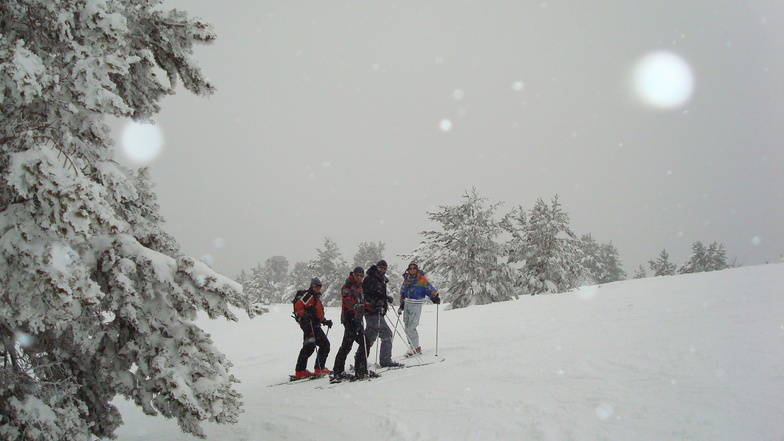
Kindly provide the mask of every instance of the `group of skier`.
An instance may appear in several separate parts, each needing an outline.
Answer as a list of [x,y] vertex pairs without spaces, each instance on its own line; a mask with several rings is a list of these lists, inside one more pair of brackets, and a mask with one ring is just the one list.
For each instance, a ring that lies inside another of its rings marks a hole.
[[[330,343],[321,326],[332,327],[333,322],[325,318],[323,305],[320,299],[322,284],[318,278],[312,278],[308,291],[300,291],[294,303],[294,312],[303,334],[303,345],[297,360],[294,379],[328,375],[337,380],[345,378],[364,378],[374,373],[368,369],[367,359],[371,347],[378,338],[380,342],[379,364],[382,368],[403,366],[392,359],[393,332],[387,322],[387,312],[394,299],[387,292],[387,261],[381,260],[366,271],[361,266],[353,269],[341,289],[342,300],[341,323],[344,327],[344,335],[331,371],[325,366],[330,350]],[[404,329],[411,347],[405,356],[412,356],[421,353],[417,328],[425,299],[429,298],[433,303],[441,303],[438,293],[415,262],[411,263],[404,274],[404,281],[400,290],[400,305],[397,314],[403,316]],[[354,376],[347,374],[345,368],[346,359],[355,342],[358,346],[354,358]],[[307,361],[318,347],[313,372],[306,370]]]

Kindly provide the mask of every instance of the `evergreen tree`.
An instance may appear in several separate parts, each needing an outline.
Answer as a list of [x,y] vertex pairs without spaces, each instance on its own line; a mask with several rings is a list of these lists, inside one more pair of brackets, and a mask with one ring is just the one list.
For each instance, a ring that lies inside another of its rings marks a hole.
[[650,268],[654,273],[654,277],[659,276],[665,276],[674,275],[676,270],[677,266],[669,261],[669,255],[664,248],[661,252],[659,257],[655,260],[650,260],[649,263]]
[[[386,275],[389,281],[387,287],[388,285],[388,294],[393,296],[395,300],[395,304],[399,304],[399,300],[400,290],[404,279],[402,275],[405,270],[401,270],[394,265],[388,266],[388,268]],[[435,282],[435,279],[428,279],[432,281],[430,282]],[[439,286],[438,284],[433,286]]]
[[582,236],[578,243],[581,251],[581,265],[586,271],[589,277],[596,283],[608,283],[626,279],[626,274],[622,268],[618,251],[612,243],[602,244],[598,244],[591,234],[587,234]]
[[[360,266],[367,270],[371,265],[375,265],[380,260],[385,259],[385,244],[380,241],[376,243],[371,243],[363,242],[358,245],[358,250],[353,259],[353,267]],[[387,290],[388,294],[396,298],[398,297],[399,291],[403,281],[402,272],[389,262],[386,274],[388,281]]]
[[[517,263],[524,262],[529,255],[529,251],[527,243],[528,219],[526,212],[520,205],[509,212],[501,221],[501,225],[504,230],[512,236],[504,246],[507,259],[509,263]],[[525,289],[525,283],[515,285]]]
[[340,306],[342,301],[341,288],[351,270],[340,252],[336,243],[331,238],[325,238],[324,249],[317,249],[318,257],[309,263],[308,266],[312,273],[322,281],[322,301],[325,306]]
[[714,241],[708,248],[709,264],[705,271],[714,271],[726,269],[732,267],[727,261],[726,251],[723,245],[718,243]]
[[644,266],[641,264],[636,271],[633,277],[635,279],[639,279],[646,278],[647,276]]
[[235,281],[238,283],[244,286],[245,281],[250,277],[248,273],[247,273],[244,269],[240,271],[240,273],[236,276]]
[[618,250],[611,242],[601,245],[600,250],[600,259],[602,263],[602,272],[599,281],[601,283],[608,283],[618,281],[625,280],[627,276],[626,272],[622,269],[622,265]]
[[289,275],[288,284],[287,295],[285,298],[290,300],[295,292],[300,289],[305,289],[309,286],[311,278],[314,277],[313,272],[308,266],[308,262],[296,262]]
[[375,264],[384,257],[385,244],[382,242],[373,243],[363,242],[359,244],[358,250],[353,259],[353,267],[360,266],[366,269]]
[[[235,423],[242,406],[230,371],[231,363],[214,347],[208,335],[192,323],[200,309],[210,316],[238,320],[228,306],[242,307],[251,315],[262,311],[244,298],[240,286],[194,259],[182,255],[175,240],[164,231],[147,170],[131,171],[115,162],[110,131],[104,120],[107,115],[144,121],[158,112],[161,98],[173,94],[178,80],[190,92],[204,96],[214,90],[202,75],[192,56],[193,45],[211,42],[215,37],[209,25],[180,11],[166,11],[154,0],[52,2],[27,0],[7,0],[0,3],[0,261],[0,335],[2,339],[0,378],[0,440],[83,440],[112,437],[123,420],[112,401],[119,396],[134,402],[148,414],[175,418],[183,431],[203,437],[201,422]],[[166,72],[168,84],[160,83],[158,72]]]
[[721,270],[729,267],[726,260],[726,252],[721,244],[713,242],[707,249],[701,241],[693,242],[692,249],[692,255],[688,261],[678,270],[682,274]]
[[259,261],[255,267],[251,269],[250,275],[242,281],[243,292],[255,302],[262,302],[262,295],[261,291],[263,267]]
[[679,273],[683,274],[688,273],[703,272],[708,265],[708,261],[707,250],[701,241],[693,242],[692,249],[692,255],[688,261],[679,269]]
[[479,196],[475,189],[463,195],[463,203],[455,206],[441,206],[440,211],[428,214],[430,219],[441,224],[443,231],[426,231],[421,234],[426,238],[409,258],[418,262],[421,267],[444,278],[444,287],[437,287],[445,293],[445,298],[451,302],[453,308],[460,308],[476,304],[486,304],[516,298],[512,288],[512,281],[508,266],[499,260],[504,255],[502,247],[495,240],[502,231],[501,224],[493,218],[500,203],[486,206],[487,199]]
[[532,295],[547,292],[565,292],[575,287],[583,272],[580,262],[582,256],[576,236],[569,227],[569,215],[563,211],[556,195],[550,207],[540,198],[526,220],[522,213],[515,215],[516,229],[508,246],[510,264],[521,263],[522,267],[519,271],[520,282]]
[[595,240],[591,234],[586,234],[581,237],[578,243],[581,253],[580,263],[585,271],[585,277],[593,284],[601,283],[600,280],[602,276],[603,269],[599,259],[600,251],[600,244]]
[[289,261],[283,256],[273,256],[265,261],[264,266],[260,269],[259,278],[259,302],[270,304],[279,303],[285,301],[288,284]]

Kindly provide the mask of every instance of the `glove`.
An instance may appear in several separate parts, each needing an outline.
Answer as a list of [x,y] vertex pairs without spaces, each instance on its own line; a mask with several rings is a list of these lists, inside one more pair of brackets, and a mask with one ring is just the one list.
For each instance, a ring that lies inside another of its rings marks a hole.
[[402,315],[402,314],[404,310],[404,305],[401,305],[398,309],[398,314],[401,315]]
[[439,296],[437,295],[430,300],[435,304],[440,304],[441,302],[441,300]]
[[332,325],[333,325],[333,321],[331,320],[326,320],[322,323],[325,325],[329,328],[331,329]]
[[390,304],[393,303],[394,299],[390,294],[389,296],[388,294],[387,299]]
[[360,312],[361,312],[365,309],[366,305],[367,304],[363,302],[359,302],[354,305],[354,307],[355,311]]

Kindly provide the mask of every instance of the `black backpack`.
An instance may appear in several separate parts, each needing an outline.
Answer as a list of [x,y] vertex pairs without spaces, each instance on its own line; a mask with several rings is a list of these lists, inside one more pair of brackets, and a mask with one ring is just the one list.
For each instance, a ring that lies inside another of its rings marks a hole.
[[309,291],[307,290],[298,290],[295,294],[292,300],[292,306],[293,310],[292,317],[298,323],[301,321],[302,317],[301,317],[296,314],[296,309],[295,311],[294,306],[298,300],[302,299],[302,297]]

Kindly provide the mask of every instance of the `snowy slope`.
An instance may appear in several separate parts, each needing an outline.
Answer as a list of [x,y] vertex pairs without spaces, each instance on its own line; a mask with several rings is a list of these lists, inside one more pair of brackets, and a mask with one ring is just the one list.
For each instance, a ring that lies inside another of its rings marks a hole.
[[[211,333],[218,347],[235,363],[234,374],[243,381],[237,388],[244,396],[245,412],[236,426],[206,426],[209,440],[493,440],[725,440],[784,441],[784,263],[681,276],[649,278],[583,288],[575,293],[523,297],[516,301],[449,311],[439,308],[439,354],[446,361],[422,367],[392,371],[373,381],[343,384],[331,389],[316,388],[328,384],[325,379],[268,388],[292,374],[302,335],[291,317],[289,305],[274,306],[268,315],[234,324],[205,320],[201,324]],[[171,420],[147,417],[127,402],[118,402],[127,423],[118,432],[120,440],[189,440]],[[419,329],[426,358],[434,358],[436,305],[427,305]],[[328,335],[332,344],[329,366],[333,363],[343,328],[337,324]],[[330,307],[326,316],[338,322],[339,311]],[[396,338],[394,354],[403,354],[404,344]]]

